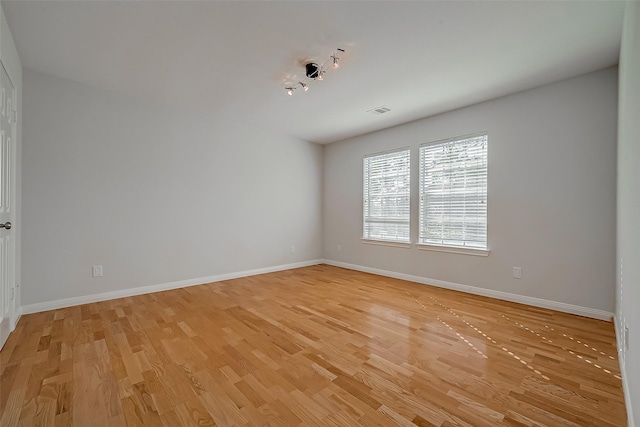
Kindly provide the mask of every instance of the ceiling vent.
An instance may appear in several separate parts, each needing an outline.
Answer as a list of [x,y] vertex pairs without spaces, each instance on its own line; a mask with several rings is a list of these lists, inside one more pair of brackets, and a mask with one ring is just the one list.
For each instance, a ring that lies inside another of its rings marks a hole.
[[385,106],[381,106],[367,111],[368,112],[377,115],[383,114],[388,112],[392,110],[389,107]]

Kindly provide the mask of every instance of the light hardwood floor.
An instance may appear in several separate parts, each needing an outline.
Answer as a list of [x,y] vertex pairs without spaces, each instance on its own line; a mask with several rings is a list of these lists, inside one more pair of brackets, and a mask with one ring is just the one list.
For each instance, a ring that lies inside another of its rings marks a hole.
[[149,426],[213,425],[442,426],[624,426],[626,418],[613,326],[609,323],[323,265],[309,267],[22,316],[0,355],[1,366],[0,425]]

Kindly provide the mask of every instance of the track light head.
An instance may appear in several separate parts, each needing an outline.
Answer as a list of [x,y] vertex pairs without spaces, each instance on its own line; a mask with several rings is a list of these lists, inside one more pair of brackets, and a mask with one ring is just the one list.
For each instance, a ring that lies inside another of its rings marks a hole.
[[339,67],[338,60],[339,58],[335,56],[332,56],[333,62],[333,67],[334,69]]
[[309,88],[308,85],[302,82],[299,82],[299,83],[305,92],[308,91]]
[[296,89],[293,87],[286,87],[285,90],[287,90],[288,95],[293,95],[293,91]]

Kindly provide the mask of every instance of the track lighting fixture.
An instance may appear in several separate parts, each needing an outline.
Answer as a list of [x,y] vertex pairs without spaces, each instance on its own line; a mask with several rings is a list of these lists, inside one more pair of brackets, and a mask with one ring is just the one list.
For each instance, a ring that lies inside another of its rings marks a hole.
[[[337,55],[338,52],[345,52],[345,50],[338,47],[331,56],[321,65],[314,62],[309,62],[305,64],[305,74],[307,81],[306,83],[302,81],[298,81],[299,84],[305,92],[309,89],[308,83],[312,80],[316,80],[321,81],[325,79],[323,77],[326,72],[327,67],[330,63],[332,68],[336,69],[339,67],[338,60],[340,59]],[[293,95],[293,91],[297,88],[297,85],[289,84],[291,85],[285,87],[285,89],[289,95]]]

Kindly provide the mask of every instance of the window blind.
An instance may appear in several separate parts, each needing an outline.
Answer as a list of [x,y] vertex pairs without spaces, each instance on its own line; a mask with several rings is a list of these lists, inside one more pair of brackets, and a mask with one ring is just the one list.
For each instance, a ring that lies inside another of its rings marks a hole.
[[421,145],[419,154],[420,172],[419,191],[420,195],[419,206],[419,243],[452,246],[487,249],[487,185],[488,157],[487,153],[488,137],[485,133],[475,135],[450,139]]
[[364,160],[363,223],[363,239],[410,243],[410,150],[406,148],[389,152],[365,156]]

